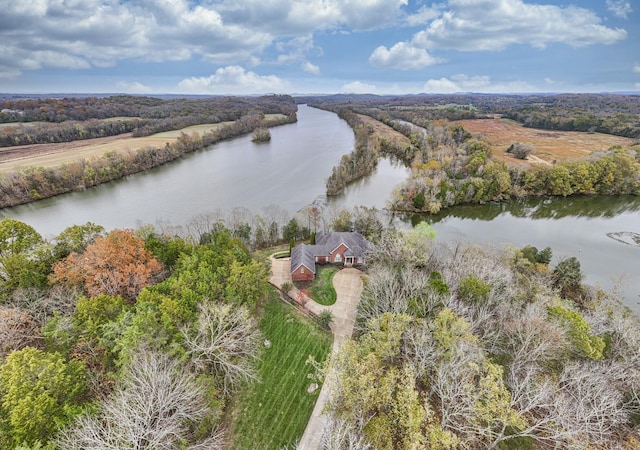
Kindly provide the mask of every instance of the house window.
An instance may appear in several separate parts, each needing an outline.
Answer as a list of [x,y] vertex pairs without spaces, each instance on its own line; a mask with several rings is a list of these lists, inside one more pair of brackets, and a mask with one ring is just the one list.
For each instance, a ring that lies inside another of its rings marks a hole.
[[303,266],[301,269],[301,273],[304,274],[305,272],[305,270]]
[[335,255],[334,262],[341,262],[342,258],[341,260],[341,256],[339,253]]

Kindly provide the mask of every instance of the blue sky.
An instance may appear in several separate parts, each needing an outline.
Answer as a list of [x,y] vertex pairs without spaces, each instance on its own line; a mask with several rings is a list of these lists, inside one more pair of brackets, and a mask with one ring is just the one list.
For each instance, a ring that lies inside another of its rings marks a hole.
[[635,0],[453,0],[436,2],[415,0],[0,0],[0,92],[45,93],[177,93],[186,94],[351,93],[397,94],[472,92],[498,93],[640,91],[640,4]]

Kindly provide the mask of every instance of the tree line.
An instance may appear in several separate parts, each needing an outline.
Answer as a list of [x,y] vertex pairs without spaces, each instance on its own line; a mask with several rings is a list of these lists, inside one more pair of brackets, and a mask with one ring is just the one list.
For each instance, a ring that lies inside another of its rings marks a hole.
[[41,98],[7,99],[0,101],[0,123],[23,122],[32,122],[36,121],[60,123],[71,120],[80,121],[91,119],[106,119],[116,117],[126,117],[146,119],[158,119],[193,116],[207,116],[214,119],[212,123],[233,120],[252,111],[288,114],[296,110],[293,98],[287,95],[269,95],[257,97],[242,97],[226,96],[191,99],[185,98],[164,99],[156,97],[134,96],[121,96],[93,97]]
[[[485,142],[466,137],[460,143],[453,139],[447,144],[429,134],[426,141],[439,142],[436,146],[430,144],[423,163],[420,154],[415,157],[410,178],[398,187],[391,201],[391,209],[435,213],[446,207],[466,203],[482,203],[517,198],[542,196],[599,195],[640,195],[640,152],[635,149],[613,148],[605,152],[594,154],[584,160],[560,162],[553,165],[535,165],[527,167],[516,166],[512,167],[501,161],[491,157],[491,150]],[[436,136],[456,133],[455,129],[441,130]]]
[[302,100],[327,108],[335,108],[347,107],[373,117],[380,114],[384,114],[391,118],[416,123],[427,120],[455,120],[491,118],[501,116],[513,119],[528,127],[547,129],[572,131],[599,132],[633,138],[640,138],[640,119],[637,112],[640,108],[640,96],[620,94],[542,94],[536,95],[474,94],[453,94],[449,95],[379,96],[369,95],[344,95],[320,97],[309,97]]
[[295,114],[297,108],[289,96],[266,96],[248,99],[231,97],[192,100],[182,99],[165,100],[142,97],[120,97],[23,100],[16,100],[0,102],[0,107],[6,106],[17,109],[4,108],[0,114],[0,122],[5,121],[16,125],[0,127],[0,146],[13,146],[35,144],[64,142],[110,136],[132,132],[134,137],[148,136],[155,133],[175,130],[194,125],[235,121],[243,117],[254,116],[262,117],[266,114],[281,114],[291,117]]
[[350,183],[372,173],[377,165],[379,157],[379,145],[375,136],[372,128],[365,123],[358,115],[347,109],[342,109],[338,112],[338,116],[343,119],[350,125],[354,132],[355,136],[355,141],[354,150],[350,153],[343,156],[338,166],[333,166],[331,174],[326,182],[326,193],[331,196],[339,193]]

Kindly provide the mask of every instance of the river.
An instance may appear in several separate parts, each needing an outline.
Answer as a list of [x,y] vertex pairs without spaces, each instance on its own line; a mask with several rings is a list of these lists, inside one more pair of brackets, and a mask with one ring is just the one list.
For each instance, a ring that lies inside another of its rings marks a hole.
[[[270,204],[280,205],[292,214],[324,195],[326,179],[342,156],[353,149],[354,135],[349,126],[332,113],[300,105],[297,123],[272,128],[270,142],[255,144],[249,135],[222,142],[150,171],[90,189],[0,211],[0,217],[11,217],[28,223],[46,237],[53,237],[68,226],[89,221],[102,225],[107,229],[130,228],[149,223],[185,224],[196,215],[217,210],[227,211],[239,205],[255,212]],[[554,261],[570,256],[579,257],[588,283],[620,288],[628,306],[639,312],[640,278],[634,277],[640,266],[640,248],[611,239],[607,232],[640,232],[640,198],[585,198],[531,200],[524,202],[457,207],[426,219],[433,224],[438,240],[462,240],[499,245],[511,244],[521,246],[532,244],[541,249],[549,245],[554,251]],[[407,169],[384,159],[372,176],[354,183],[340,196],[330,199],[329,204],[338,208],[364,205],[384,208],[393,188],[407,176]]]
[[[28,223],[45,236],[54,236],[68,226],[92,221],[107,228],[133,228],[141,224],[161,222],[183,225],[198,214],[241,207],[256,211],[267,205],[277,204],[293,214],[325,193],[325,181],[342,156],[354,149],[354,135],[347,123],[332,113],[300,105],[297,122],[272,128],[270,142],[253,143],[249,135],[221,142],[155,169],[81,192],[72,193],[0,211],[1,216],[12,217]],[[374,196],[376,206],[382,207],[389,192]],[[383,177],[392,167],[383,161],[377,173]],[[399,169],[396,178],[398,183],[405,175],[406,171]],[[343,197],[342,204],[348,205],[351,197]],[[367,202],[373,197],[363,195]]]

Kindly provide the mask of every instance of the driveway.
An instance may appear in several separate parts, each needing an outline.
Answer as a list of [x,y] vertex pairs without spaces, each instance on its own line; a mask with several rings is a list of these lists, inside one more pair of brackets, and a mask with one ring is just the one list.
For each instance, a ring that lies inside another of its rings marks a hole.
[[[329,306],[322,306],[311,300],[306,304],[306,308],[317,314],[326,309],[333,313],[333,320],[331,324],[331,329],[334,335],[333,353],[337,352],[344,341],[350,337],[353,331],[357,312],[357,308],[363,287],[362,272],[353,268],[345,268],[334,275],[333,284],[337,294],[336,304]],[[327,422],[327,417],[322,413],[329,394],[329,389],[324,383],[307,426],[298,446],[302,450],[315,450],[320,448],[322,432]]]
[[[344,341],[351,337],[354,328],[358,305],[363,288],[362,272],[354,268],[344,268],[334,275],[332,282],[336,291],[337,297],[335,304],[328,306],[321,305],[309,298],[305,301],[304,307],[315,314],[319,314],[324,310],[329,310],[333,316],[333,320],[330,325],[334,338],[332,352],[336,353]],[[316,450],[320,448],[322,433],[328,418],[322,414],[329,395],[329,390],[324,383],[304,433],[297,447],[301,450]],[[272,275],[269,282],[280,288],[285,282],[292,282],[290,274],[290,258],[277,259],[270,256],[272,267]],[[288,294],[296,299],[301,294],[295,287]]]

